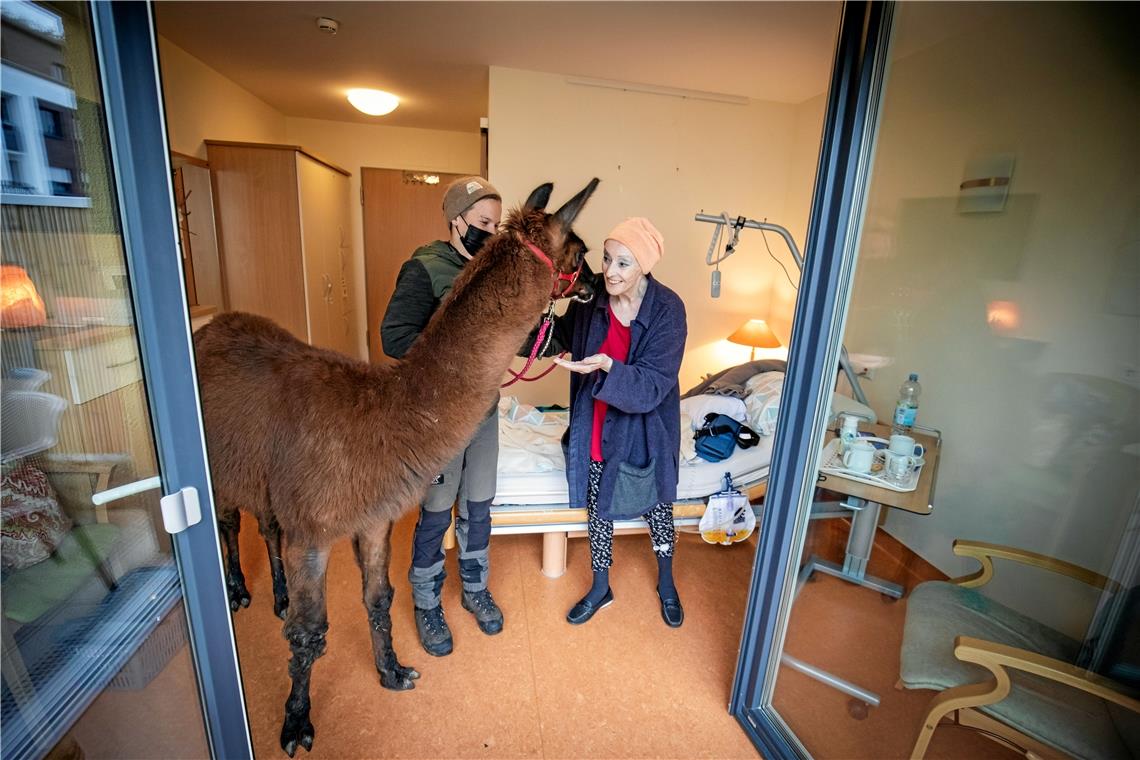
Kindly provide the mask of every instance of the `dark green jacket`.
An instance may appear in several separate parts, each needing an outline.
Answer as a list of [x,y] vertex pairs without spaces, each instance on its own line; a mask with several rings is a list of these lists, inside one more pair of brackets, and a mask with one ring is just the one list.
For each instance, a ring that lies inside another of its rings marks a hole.
[[382,346],[385,354],[398,359],[403,357],[426,326],[443,299],[450,291],[453,283],[467,261],[446,241],[438,240],[416,250],[400,270],[393,295],[389,303],[380,327]]

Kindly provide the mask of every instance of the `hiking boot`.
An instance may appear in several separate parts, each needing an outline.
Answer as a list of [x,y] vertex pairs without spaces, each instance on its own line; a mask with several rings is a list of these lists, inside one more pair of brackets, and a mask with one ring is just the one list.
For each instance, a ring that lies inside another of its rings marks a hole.
[[475,592],[468,592],[464,590],[462,594],[462,607],[473,614],[481,631],[489,636],[499,633],[503,629],[504,618],[500,609],[493,599],[488,589]]
[[427,653],[433,656],[444,656],[450,654],[453,649],[453,639],[449,628],[444,617],[442,605],[429,609],[423,609],[418,607],[414,608],[416,629],[422,645]]

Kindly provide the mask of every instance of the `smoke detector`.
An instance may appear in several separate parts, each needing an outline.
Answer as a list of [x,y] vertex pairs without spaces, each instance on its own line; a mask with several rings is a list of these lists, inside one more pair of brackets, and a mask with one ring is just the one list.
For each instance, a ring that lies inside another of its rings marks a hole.
[[322,32],[332,35],[336,35],[339,27],[339,22],[334,19],[326,17],[320,17],[316,19],[317,27]]

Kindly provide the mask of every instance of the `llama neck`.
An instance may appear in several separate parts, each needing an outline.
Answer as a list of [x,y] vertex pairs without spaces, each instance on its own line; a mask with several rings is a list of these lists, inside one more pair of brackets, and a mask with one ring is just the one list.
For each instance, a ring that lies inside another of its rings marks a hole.
[[504,237],[495,241],[467,265],[456,281],[452,294],[446,298],[397,370],[409,390],[414,389],[414,403],[425,411],[436,409],[453,425],[458,406],[473,407],[474,423],[478,423],[497,392],[505,370],[538,320],[547,302],[551,278],[550,269],[515,240]]

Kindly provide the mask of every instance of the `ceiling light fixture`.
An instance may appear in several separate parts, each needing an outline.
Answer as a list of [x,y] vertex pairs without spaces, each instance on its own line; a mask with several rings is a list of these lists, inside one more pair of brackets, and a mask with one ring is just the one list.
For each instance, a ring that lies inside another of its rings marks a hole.
[[379,90],[363,88],[348,89],[347,99],[356,109],[366,114],[376,116],[385,115],[395,110],[400,102],[398,97],[390,93]]

